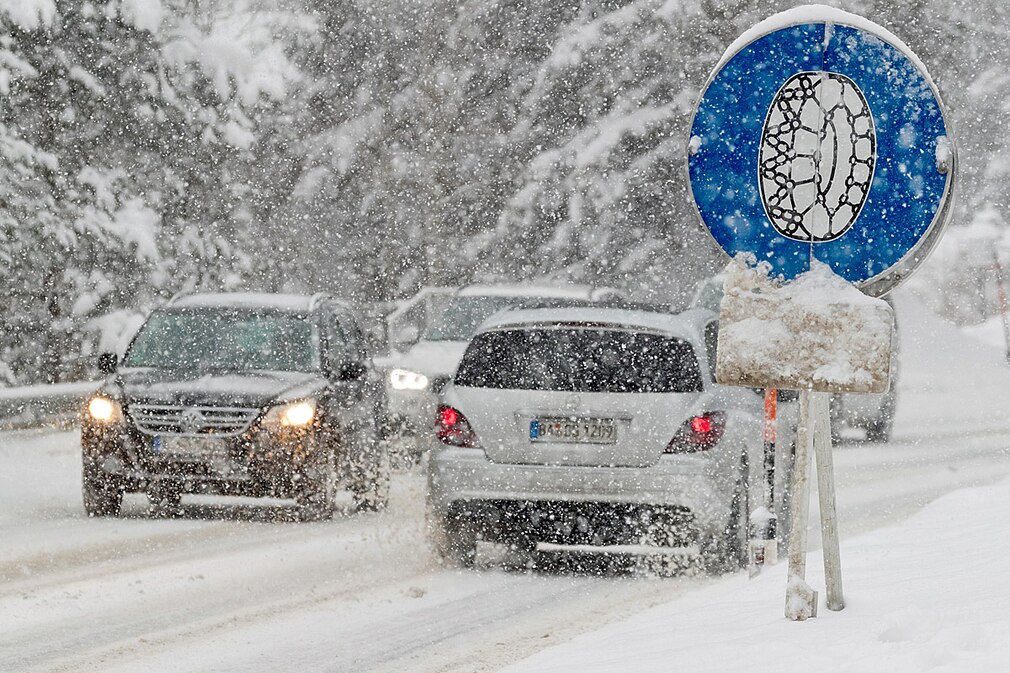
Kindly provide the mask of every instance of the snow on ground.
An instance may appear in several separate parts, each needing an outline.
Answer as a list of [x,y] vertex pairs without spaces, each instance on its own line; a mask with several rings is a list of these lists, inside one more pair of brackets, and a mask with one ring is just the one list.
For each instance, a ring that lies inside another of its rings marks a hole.
[[[827,612],[822,597],[819,617],[800,624],[782,617],[787,564],[782,563],[751,581],[742,575],[695,592],[682,599],[643,612],[630,619],[576,639],[505,670],[517,673],[573,671],[588,673],[634,670],[639,673],[679,670],[696,672],[737,670],[757,673],[887,671],[894,673],[993,671],[1005,670],[1010,656],[1010,615],[1004,607],[1010,594],[1010,575],[1002,571],[1010,554],[1010,540],[1000,533],[1010,504],[1010,480],[993,486],[960,490],[942,497],[906,521],[842,543],[842,555],[846,608],[840,612]],[[812,553],[808,560],[808,581],[823,588],[820,554]]]

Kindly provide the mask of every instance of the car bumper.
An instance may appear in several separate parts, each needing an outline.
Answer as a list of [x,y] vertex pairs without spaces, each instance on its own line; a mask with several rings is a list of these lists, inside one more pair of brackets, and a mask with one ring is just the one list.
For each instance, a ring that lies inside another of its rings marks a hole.
[[689,512],[697,529],[704,534],[712,534],[724,529],[730,516],[733,482],[713,475],[710,462],[703,456],[665,456],[655,465],[643,468],[594,466],[588,467],[500,464],[489,462],[482,449],[445,448],[433,451],[428,463],[429,505],[434,515],[444,517],[459,503],[521,502],[608,504],[685,510]]
[[123,425],[107,428],[96,428],[84,423],[82,427],[82,450],[85,467],[112,480],[125,492],[143,492],[161,485],[169,485],[179,493],[290,497],[294,495],[306,469],[307,457],[317,448],[316,434],[312,432],[253,432],[242,436],[213,440],[210,451],[192,456],[160,455],[152,450],[151,438]]

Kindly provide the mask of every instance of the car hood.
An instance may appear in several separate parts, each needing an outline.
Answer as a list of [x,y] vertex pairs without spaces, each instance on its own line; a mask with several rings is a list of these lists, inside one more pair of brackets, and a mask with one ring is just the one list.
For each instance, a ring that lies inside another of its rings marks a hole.
[[175,371],[144,368],[122,369],[115,378],[113,384],[127,404],[131,403],[194,406],[264,407],[275,402],[313,395],[325,387],[327,380],[319,374],[281,371],[223,372]]
[[448,378],[453,376],[468,344],[468,341],[421,341],[416,344],[405,353],[393,353],[381,360],[380,364],[388,369],[395,368],[402,368],[421,373],[431,378]]

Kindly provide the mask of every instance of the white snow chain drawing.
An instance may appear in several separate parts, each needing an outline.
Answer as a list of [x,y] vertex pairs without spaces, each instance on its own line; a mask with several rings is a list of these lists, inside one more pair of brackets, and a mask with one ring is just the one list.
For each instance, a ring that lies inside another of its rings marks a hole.
[[758,167],[760,192],[765,211],[776,231],[790,239],[806,242],[827,242],[842,236],[857,219],[864,205],[873,177],[876,153],[876,136],[871,112],[863,94],[851,79],[841,74],[828,72],[800,72],[789,78],[778,91],[771,104],[762,131]]

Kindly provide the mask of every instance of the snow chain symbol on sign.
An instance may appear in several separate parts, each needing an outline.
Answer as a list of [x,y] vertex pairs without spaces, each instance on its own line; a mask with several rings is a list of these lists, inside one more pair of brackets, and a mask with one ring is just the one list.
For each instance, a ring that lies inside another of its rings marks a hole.
[[761,197],[767,216],[776,230],[785,237],[802,242],[824,242],[834,240],[846,232],[856,220],[866,200],[874,174],[876,138],[871,111],[862,92],[850,78],[833,72],[800,72],[789,78],[778,91],[770,106],[762,132],[758,168]]

